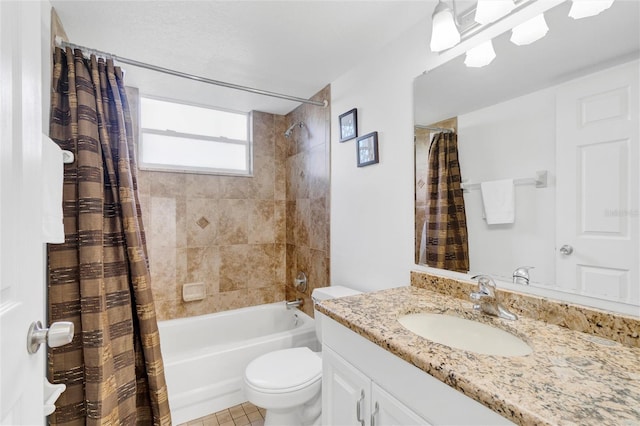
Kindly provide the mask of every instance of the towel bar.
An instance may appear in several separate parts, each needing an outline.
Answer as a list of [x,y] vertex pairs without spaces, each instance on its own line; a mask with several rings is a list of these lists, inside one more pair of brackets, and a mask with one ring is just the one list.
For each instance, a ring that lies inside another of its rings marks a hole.
[[[538,188],[547,188],[548,171],[544,170],[545,171],[536,171],[536,178],[520,178],[514,180],[514,185],[534,185]],[[461,188],[465,190],[480,189],[480,183],[475,183],[461,182]]]

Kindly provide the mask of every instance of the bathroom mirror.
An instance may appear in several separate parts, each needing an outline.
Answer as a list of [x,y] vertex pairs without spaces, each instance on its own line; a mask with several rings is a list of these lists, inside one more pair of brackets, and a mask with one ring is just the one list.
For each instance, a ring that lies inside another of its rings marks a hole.
[[[430,139],[435,132],[422,128],[444,122],[457,126],[459,157],[468,230],[470,274],[487,273],[503,281],[511,282],[514,269],[530,265],[530,287],[519,286],[517,290],[537,292],[532,287],[550,289],[566,300],[602,300],[627,307],[626,311],[638,314],[640,303],[637,266],[640,260],[638,195],[639,191],[638,164],[637,70],[631,91],[613,86],[614,98],[594,97],[591,105],[614,102],[614,108],[632,108],[623,111],[637,128],[630,128],[630,140],[623,137],[603,142],[601,146],[616,144],[617,154],[595,148],[582,153],[590,161],[603,161],[610,167],[623,158],[632,161],[631,166],[615,167],[615,173],[594,172],[570,165],[565,157],[577,153],[563,151],[567,141],[575,139],[567,135],[563,122],[574,122],[576,110],[564,112],[577,80],[590,87],[588,76],[601,75],[607,82],[612,68],[623,67],[638,60],[640,48],[640,2],[617,0],[611,8],[596,16],[577,20],[567,17],[572,2],[565,2],[544,13],[550,31],[545,37],[527,46],[517,46],[509,41],[511,30],[493,39],[496,57],[490,65],[480,68],[466,68],[463,55],[417,77],[414,84],[415,164],[415,231],[416,235],[415,260],[420,265],[420,244],[423,234],[426,198],[426,168]],[[622,231],[616,238],[629,242],[626,248],[635,264],[635,271],[626,272],[619,268],[594,268],[581,261],[581,249],[569,256],[561,248],[575,243],[563,238],[581,226],[585,228],[594,224],[569,203],[577,204],[575,191],[566,191],[567,174],[593,186],[593,180],[603,177],[610,189],[605,201],[585,198],[579,202],[598,213],[596,220],[605,227],[591,235],[595,247],[590,254],[592,259],[607,255],[612,250],[605,244],[598,244],[598,239],[610,231]],[[515,221],[509,224],[489,225],[483,217],[483,201],[478,183],[501,179],[515,179]],[[546,183],[535,186],[540,172],[546,172]],[[567,273],[567,260],[574,262]],[[603,116],[600,121],[607,122],[611,117]]]

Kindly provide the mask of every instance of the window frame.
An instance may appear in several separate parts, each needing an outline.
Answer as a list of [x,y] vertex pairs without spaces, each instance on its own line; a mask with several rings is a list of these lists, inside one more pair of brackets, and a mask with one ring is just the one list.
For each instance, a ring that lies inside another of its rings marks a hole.
[[[139,125],[137,150],[138,168],[145,171],[153,171],[175,173],[189,173],[241,177],[253,177],[253,124],[253,116],[252,112],[244,112],[174,99],[149,95],[140,94],[138,104],[138,121]],[[246,116],[247,133],[247,140],[234,139],[223,137],[216,137],[199,134],[185,133],[166,129],[164,130],[149,128],[143,128],[142,123],[142,98],[177,104],[242,115]],[[178,137],[200,141],[207,141],[246,146],[246,169],[241,171],[234,169],[217,168],[151,163],[147,163],[143,161],[142,153],[144,150],[144,133],[173,137]]]

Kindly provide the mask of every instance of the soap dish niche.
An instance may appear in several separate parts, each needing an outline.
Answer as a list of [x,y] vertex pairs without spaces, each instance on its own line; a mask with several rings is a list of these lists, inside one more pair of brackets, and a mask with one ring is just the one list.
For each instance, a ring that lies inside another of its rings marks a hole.
[[200,282],[194,283],[188,283],[183,285],[182,290],[182,295],[183,301],[187,302],[194,301],[202,300],[206,297],[206,292],[204,283]]

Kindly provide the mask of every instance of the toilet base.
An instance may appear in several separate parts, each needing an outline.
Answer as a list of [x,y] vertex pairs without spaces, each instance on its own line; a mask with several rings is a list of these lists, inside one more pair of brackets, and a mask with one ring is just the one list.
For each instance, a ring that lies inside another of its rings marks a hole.
[[301,424],[297,410],[281,411],[283,410],[270,410],[268,409],[266,413],[265,418],[264,426],[295,426]]
[[321,416],[321,393],[319,393],[310,401],[301,406],[298,406],[285,409],[271,409],[267,408],[264,426],[313,426],[320,425]]

